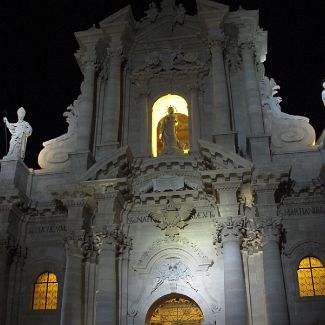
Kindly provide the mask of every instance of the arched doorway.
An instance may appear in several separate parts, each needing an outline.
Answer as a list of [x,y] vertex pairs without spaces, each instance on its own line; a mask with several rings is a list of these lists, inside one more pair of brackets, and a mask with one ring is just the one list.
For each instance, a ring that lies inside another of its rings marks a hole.
[[152,307],[148,311],[146,324],[151,325],[201,325],[204,319],[203,314],[200,308],[193,300],[186,296],[182,295],[170,295],[163,297],[154,303]]
[[160,137],[160,132],[163,119],[168,115],[168,108],[172,106],[174,111],[178,124],[177,122],[176,130],[177,138],[181,144],[183,149],[184,153],[188,153],[189,149],[189,117],[187,104],[186,100],[182,97],[177,95],[168,94],[161,97],[154,103],[152,110],[152,153],[154,157],[159,156],[163,146],[162,141]]

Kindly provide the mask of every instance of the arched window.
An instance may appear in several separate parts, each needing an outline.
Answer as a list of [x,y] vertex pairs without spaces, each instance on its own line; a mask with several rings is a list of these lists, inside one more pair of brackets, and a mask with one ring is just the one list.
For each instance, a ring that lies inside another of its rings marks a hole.
[[314,257],[309,256],[302,259],[300,262],[297,272],[298,275],[299,291],[301,297],[310,296],[318,296],[325,295],[325,269],[321,261]]
[[58,292],[58,284],[56,276],[54,273],[46,272],[38,276],[36,283],[34,283],[33,307],[34,310],[52,310],[57,308]]

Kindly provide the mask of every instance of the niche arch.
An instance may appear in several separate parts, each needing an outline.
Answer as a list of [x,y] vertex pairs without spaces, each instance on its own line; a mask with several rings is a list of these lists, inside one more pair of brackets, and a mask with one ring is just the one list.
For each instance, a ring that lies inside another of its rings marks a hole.
[[189,114],[188,105],[185,99],[181,96],[170,93],[162,96],[155,101],[152,107],[152,123],[151,128],[152,132],[151,136],[152,142],[151,140],[152,153],[153,157],[157,157],[161,149],[162,144],[159,138],[159,129],[161,126],[163,118],[168,114],[168,107],[173,107],[175,115],[179,122],[176,128],[177,132],[180,141],[184,146],[184,153],[188,153],[189,149]]

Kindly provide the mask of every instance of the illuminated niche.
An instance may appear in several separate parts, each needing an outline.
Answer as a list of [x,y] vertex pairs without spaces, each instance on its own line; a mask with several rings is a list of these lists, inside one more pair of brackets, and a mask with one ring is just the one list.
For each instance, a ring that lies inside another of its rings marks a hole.
[[300,297],[313,296],[321,296],[325,295],[325,269],[322,262],[318,258],[309,256],[302,259],[299,264],[297,271],[299,287],[299,291]]
[[168,108],[173,107],[176,118],[178,122],[176,128],[176,132],[177,138],[181,144],[183,151],[187,154],[189,150],[189,126],[188,109],[186,100],[182,97],[177,95],[168,94],[159,98],[154,104],[152,108],[152,154],[155,158],[161,153],[163,146],[162,140],[159,136],[163,120],[168,114]]
[[198,325],[202,324],[204,319],[203,314],[199,306],[193,301],[191,299],[184,296],[180,297],[175,297],[167,299],[156,304],[149,316],[149,325],[172,325],[176,324],[183,325],[193,324]]
[[57,309],[58,291],[58,284],[56,276],[54,273],[46,272],[39,275],[35,283],[34,282],[33,309],[36,310],[53,310]]

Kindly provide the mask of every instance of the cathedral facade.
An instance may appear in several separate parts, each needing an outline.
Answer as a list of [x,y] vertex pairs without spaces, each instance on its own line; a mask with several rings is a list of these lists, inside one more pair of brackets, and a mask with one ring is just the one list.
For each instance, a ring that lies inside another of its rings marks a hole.
[[21,118],[17,123],[5,122],[12,134],[9,154],[1,160],[0,185],[0,324],[9,325],[138,325],[142,324],[269,325],[308,325],[325,324],[325,151],[323,141],[316,142],[314,130],[306,117],[289,115],[281,111],[277,83],[265,75],[263,63],[267,53],[267,33],[258,26],[258,11],[241,9],[231,12],[228,6],[207,0],[197,0],[197,14],[189,15],[183,5],[172,0],[162,0],[159,5],[152,2],[141,20],[136,21],[129,5],[100,22],[98,27],[75,33],[80,48],[75,55],[84,76],[80,95],[64,113],[68,126],[66,134],[45,142],[38,159],[40,170],[29,169],[23,162],[27,136],[31,135],[31,126]]

